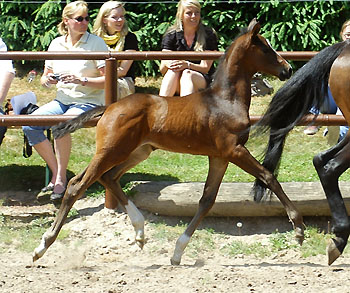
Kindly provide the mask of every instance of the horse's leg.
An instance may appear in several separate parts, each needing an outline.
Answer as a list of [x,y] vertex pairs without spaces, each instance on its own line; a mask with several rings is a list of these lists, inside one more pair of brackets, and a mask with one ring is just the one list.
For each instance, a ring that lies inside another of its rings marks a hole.
[[33,261],[35,261],[43,256],[46,251],[49,247],[54,242],[58,235],[59,231],[60,231],[71,208],[76,201],[81,197],[82,193],[72,193],[74,187],[77,183],[81,181],[86,172],[86,169],[81,173],[72,178],[68,183],[66,192],[56,217],[52,225],[43,235],[39,246],[34,250],[33,255]]
[[315,156],[313,161],[328,201],[333,220],[333,231],[336,235],[336,239],[331,239],[327,249],[328,259],[328,265],[332,264],[342,253],[347,243],[350,231],[350,224],[346,208],[339,187],[338,180],[341,174],[345,172],[350,166],[350,138],[348,134],[345,139],[335,147],[330,150]]
[[209,157],[209,170],[206,182],[204,188],[203,194],[199,202],[199,207],[194,217],[183,234],[177,240],[175,249],[173,255],[171,259],[171,264],[176,265],[180,264],[182,255],[194,232],[203,218],[209,211],[215,202],[216,197],[223,177],[227,168],[228,163],[229,162],[221,158]]
[[316,170],[319,169],[323,168],[342,148],[349,143],[350,139],[350,137],[347,135],[346,135],[343,140],[333,146],[329,149],[314,156],[313,161],[314,167],[315,165]]
[[111,151],[99,154],[95,154],[92,160],[84,172],[72,178],[69,182],[58,213],[51,227],[43,235],[40,245],[34,250],[33,257],[33,261],[35,261],[41,257],[55,240],[57,237],[73,204],[82,196],[85,190],[103,174],[117,163],[115,160],[117,156]]
[[301,245],[304,239],[304,234],[303,219],[301,214],[290,200],[283,190],[280,184],[277,180],[274,175],[259,163],[249,152],[243,145],[238,145],[232,153],[232,158],[230,161],[235,164],[242,169],[255,177],[263,182],[278,198],[281,202],[284,207],[289,218],[293,225],[296,235],[296,237],[300,245]]
[[143,248],[145,242],[144,235],[144,217],[133,203],[133,202],[126,197],[120,185],[119,180],[123,174],[136,165],[147,158],[154,149],[151,145],[143,145],[138,148],[133,152],[131,154],[127,160],[120,164],[114,167],[110,170],[101,176],[99,180],[118,200],[119,202],[126,211],[135,230],[135,240],[139,247]]

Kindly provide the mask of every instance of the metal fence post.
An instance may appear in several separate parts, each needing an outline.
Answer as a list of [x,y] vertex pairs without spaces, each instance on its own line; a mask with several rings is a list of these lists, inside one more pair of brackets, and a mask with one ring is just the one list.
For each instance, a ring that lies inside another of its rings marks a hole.
[[[105,75],[105,101],[106,105],[109,105],[117,101],[117,60],[114,58],[110,58],[106,60]],[[105,197],[105,207],[111,209],[116,209],[118,205],[118,202],[114,197],[111,191],[107,189],[106,188]]]

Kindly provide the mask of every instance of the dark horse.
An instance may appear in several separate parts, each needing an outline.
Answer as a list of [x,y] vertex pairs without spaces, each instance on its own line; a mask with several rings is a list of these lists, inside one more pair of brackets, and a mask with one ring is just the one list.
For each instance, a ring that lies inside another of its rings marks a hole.
[[98,107],[54,129],[54,137],[60,137],[80,127],[84,122],[103,113],[96,127],[96,152],[85,171],[71,179],[54,223],[44,234],[40,245],[34,251],[33,260],[40,258],[55,240],[74,202],[81,197],[86,189],[97,180],[105,186],[125,208],[135,229],[137,243],[142,248],[144,244],[144,217],[122,191],[119,180],[125,172],[147,158],[154,149],[161,149],[176,152],[209,156],[209,170],[202,197],[199,202],[199,209],[183,234],[177,240],[175,250],[171,260],[172,264],[179,264],[183,253],[192,235],[202,219],[214,204],[219,187],[229,162],[233,163],[262,181],[278,196],[295,228],[297,238],[301,244],[304,238],[302,216],[290,201],[273,175],[254,159],[244,145],[248,139],[250,123],[248,111],[251,99],[251,78],[256,72],[261,71],[278,77],[283,80],[291,76],[291,67],[269,44],[259,33],[260,24],[254,19],[249,25],[246,33],[240,36],[230,45],[222,59],[210,88],[184,97],[163,97],[147,94],[134,94],[107,107]]
[[[265,114],[257,125],[270,129],[270,137],[263,165],[277,176],[277,172],[285,140],[288,133],[309,110],[314,103],[322,104],[327,92],[327,84],[329,83],[334,100],[343,113],[348,124],[350,123],[350,104],[349,100],[350,86],[349,78],[350,74],[350,41],[345,41],[326,48],[320,52],[293,75],[275,95],[272,100]],[[350,224],[346,209],[338,185],[338,177],[350,167],[350,138],[349,133],[342,141],[330,149],[315,156],[313,162],[318,174],[329,204],[333,220],[333,228],[336,238],[331,240],[327,248],[328,256],[328,263],[332,264],[340,255],[346,246],[350,231]],[[264,197],[267,185],[257,178],[253,189],[255,200],[259,201]]]

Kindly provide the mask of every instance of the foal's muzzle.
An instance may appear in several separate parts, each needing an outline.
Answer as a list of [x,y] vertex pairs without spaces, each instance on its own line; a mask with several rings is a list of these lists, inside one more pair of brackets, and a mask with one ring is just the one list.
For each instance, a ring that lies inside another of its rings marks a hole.
[[283,81],[290,78],[293,72],[292,68],[290,67],[287,69],[285,68],[280,72],[279,77],[280,80]]

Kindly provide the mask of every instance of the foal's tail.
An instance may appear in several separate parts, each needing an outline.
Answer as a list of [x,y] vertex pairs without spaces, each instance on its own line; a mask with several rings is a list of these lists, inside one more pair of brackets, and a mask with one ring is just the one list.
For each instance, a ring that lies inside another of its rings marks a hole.
[[[340,54],[344,47],[350,45],[349,41],[345,41],[326,48],[320,52],[294,74],[277,92],[272,99],[266,112],[260,121],[253,127],[257,130],[270,131],[269,142],[264,157],[263,166],[273,173],[277,176],[279,164],[283,150],[285,140],[290,130],[294,128],[305,114],[309,113],[310,108],[314,105],[319,108],[323,102],[327,94],[327,88],[330,70],[333,63]],[[254,195],[254,200],[258,202],[263,198],[266,193],[266,186],[261,180],[256,180],[252,192]]]
[[77,117],[65,122],[62,122],[52,128],[52,132],[55,139],[62,137],[67,134],[75,131],[83,127],[86,122],[90,121],[90,120],[102,115],[105,111],[106,110],[106,106],[98,106],[94,108],[83,113],[78,116]]

